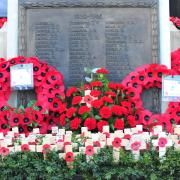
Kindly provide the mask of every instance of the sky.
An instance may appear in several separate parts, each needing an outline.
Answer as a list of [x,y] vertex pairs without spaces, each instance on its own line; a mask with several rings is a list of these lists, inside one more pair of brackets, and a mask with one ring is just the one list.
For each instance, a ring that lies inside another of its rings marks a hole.
[[7,15],[7,0],[0,0],[0,17],[6,17]]

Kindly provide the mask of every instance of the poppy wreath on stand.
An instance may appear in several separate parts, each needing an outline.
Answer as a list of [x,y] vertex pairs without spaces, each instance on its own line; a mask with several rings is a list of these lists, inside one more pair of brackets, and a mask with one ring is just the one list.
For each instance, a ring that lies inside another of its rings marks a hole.
[[[34,127],[40,127],[40,133],[47,133],[48,130],[51,130],[51,127],[59,124],[60,115],[65,109],[64,97],[64,92],[63,75],[54,68],[48,65],[47,63],[39,61],[38,58],[32,57],[28,58],[22,57],[18,57],[5,61],[4,59],[0,59],[0,120],[0,132],[3,132],[5,134],[13,127],[18,127],[20,133],[24,133],[27,134],[32,131]],[[34,64],[33,65],[34,89],[38,99],[30,106],[26,108],[19,108],[17,109],[12,107],[8,104],[8,100],[10,96],[11,92],[10,83],[10,67],[19,64],[25,64],[30,63]]]
[[[169,107],[164,114],[154,114],[150,111],[144,108],[142,104],[141,95],[143,91],[152,88],[159,88],[159,90],[162,86],[162,75],[171,75],[176,74],[178,73],[174,70],[169,70],[165,65],[155,64],[151,64],[147,65],[144,65],[135,69],[135,71],[130,73],[123,81],[122,83],[126,88],[126,94],[129,99],[128,101],[132,101],[134,104],[134,111],[132,115],[132,116],[135,120],[136,124],[142,124],[144,129],[149,130],[155,125],[162,125],[166,131],[171,132],[172,132],[173,128],[172,127],[173,123],[177,123],[176,122],[172,122],[171,117],[168,112]],[[176,105],[177,109],[178,108],[180,106]]]

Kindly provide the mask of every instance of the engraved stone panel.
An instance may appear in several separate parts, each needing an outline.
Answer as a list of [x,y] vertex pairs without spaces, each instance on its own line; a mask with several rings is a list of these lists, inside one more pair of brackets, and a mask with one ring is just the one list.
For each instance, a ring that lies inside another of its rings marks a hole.
[[124,9],[115,8],[111,9],[107,8],[71,8],[51,9],[27,9],[27,56],[37,56],[41,59],[45,59],[63,73],[65,78],[65,83],[69,85],[80,82],[83,77],[83,71],[84,67],[106,67],[110,72],[109,78],[114,81],[119,82],[131,71],[136,67],[145,63],[152,63],[152,58],[151,13],[150,9],[142,8],[122,8]]

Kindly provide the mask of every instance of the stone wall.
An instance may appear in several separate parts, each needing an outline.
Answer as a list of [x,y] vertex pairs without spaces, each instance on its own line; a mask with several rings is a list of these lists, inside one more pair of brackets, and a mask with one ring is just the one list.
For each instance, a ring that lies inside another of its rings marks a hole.
[[177,29],[173,24],[172,22],[171,25],[171,51],[173,51],[179,48],[180,48],[180,30]]

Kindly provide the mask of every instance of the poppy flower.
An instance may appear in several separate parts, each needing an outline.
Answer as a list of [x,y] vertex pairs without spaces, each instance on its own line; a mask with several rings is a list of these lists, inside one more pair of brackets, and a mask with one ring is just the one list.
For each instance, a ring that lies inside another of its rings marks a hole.
[[0,122],[0,132],[2,132],[5,136],[9,130],[10,132],[9,126],[8,128],[8,123],[6,122]]
[[105,106],[104,106],[100,109],[99,113],[101,117],[107,119],[111,117],[112,113],[111,109],[109,107]]
[[47,103],[44,101],[38,99],[34,105],[34,107],[37,107],[39,112],[43,114],[45,113],[48,108],[48,103]]
[[120,130],[120,129],[124,129],[124,121],[122,119],[116,118],[114,125],[114,128]]
[[37,62],[39,61],[34,60],[33,65],[33,71],[34,75],[39,75],[41,72],[41,63]]
[[115,137],[113,141],[112,140],[112,145],[114,148],[118,148],[121,147],[121,141],[122,141],[119,137]]
[[97,100],[93,100],[91,103],[92,107],[94,107],[95,109],[99,109],[102,105],[103,107],[103,102],[100,98],[100,100],[96,99]]
[[50,104],[50,105],[49,109],[53,111],[57,111],[60,107],[62,105],[62,101],[61,103],[60,99],[57,98],[53,98],[53,100]]
[[107,69],[103,68],[100,68],[96,70],[96,73],[99,74],[109,74],[109,71]]
[[10,74],[10,73],[6,71],[2,72],[4,71],[0,72],[0,82],[4,83],[5,82],[6,82],[8,78],[9,80]]
[[142,123],[141,114],[143,110],[144,109],[137,109],[134,115],[135,116],[136,124],[141,124]]
[[41,123],[43,120],[43,115],[40,111],[34,110],[32,112],[32,119],[39,124],[41,124]]
[[162,126],[164,131],[171,133],[173,132],[173,126],[171,125],[175,122],[171,122],[175,120],[172,115],[166,114],[161,114],[160,118],[158,120],[157,125],[161,125]]
[[138,72],[134,71],[130,73],[123,79],[123,80],[121,84],[126,87],[128,83],[132,81],[134,78],[138,76]]
[[128,87],[131,87],[136,89],[136,93],[140,93],[138,94],[142,93],[142,88],[143,90],[142,85],[143,84],[140,84],[137,80],[137,78],[133,79],[135,80],[132,80],[130,84],[128,84]]
[[88,156],[92,156],[94,153],[94,147],[90,145],[89,145],[87,146],[86,146],[85,150],[85,154]]
[[72,105],[76,105],[80,103],[82,101],[82,97],[80,96],[74,96],[72,100]]
[[140,93],[136,91],[136,88],[130,87],[129,86],[126,90],[126,94],[127,98],[129,98],[133,100],[135,99],[139,99],[140,97]]
[[152,114],[153,113],[147,110],[143,110],[145,111],[142,111],[140,115],[142,120],[143,125],[146,126],[150,125],[152,122],[152,117],[151,119]]
[[94,81],[89,84],[93,87],[102,87],[103,85],[101,81]]
[[25,130],[26,134],[32,133],[33,132],[33,128],[30,124],[29,126],[25,126]]
[[29,146],[28,144],[24,144],[22,145],[21,146],[21,151],[24,152],[30,151]]
[[61,86],[60,89],[53,89],[52,92],[52,96],[55,96],[56,98],[63,99],[65,98],[64,90],[64,86]]
[[108,96],[112,97],[116,97],[116,93],[111,91],[107,91],[104,93]]
[[56,126],[56,123],[54,118],[50,116],[48,116],[48,118],[47,123],[45,123],[47,127],[47,131],[51,132],[52,128],[52,127]]
[[45,124],[42,124],[39,130],[40,132],[40,134],[46,134],[48,130],[47,127],[47,123],[43,123]]
[[69,97],[71,96],[79,90],[75,87],[73,86],[69,88],[66,92],[66,96]]
[[26,126],[19,125],[18,127],[19,133],[23,133],[27,135],[28,134]]
[[5,147],[1,147],[0,150],[0,155],[2,155],[4,157],[8,155],[9,155],[10,151],[9,149]]
[[13,112],[12,112],[10,116],[10,125],[11,127],[18,126],[20,124],[22,124],[22,120],[23,118],[22,114],[19,113],[17,114]]
[[81,119],[77,117],[74,118],[74,119],[70,121],[70,126],[72,130],[77,130],[81,122]]
[[67,109],[66,115],[69,119],[70,118],[76,113],[77,109],[74,107],[69,107],[71,108]]
[[163,137],[160,137],[158,141],[158,146],[161,147],[165,147],[167,143],[167,139]]
[[68,152],[65,154],[65,158],[66,162],[70,162],[69,163],[74,161],[74,156],[73,152]]
[[87,95],[85,96],[84,96],[83,100],[88,106],[92,104],[91,103],[93,100],[92,96],[88,95]]
[[3,62],[5,61],[1,62],[0,63],[0,72],[5,71],[8,67],[9,69],[9,62],[7,61]]
[[103,128],[103,126],[109,125],[108,124],[108,122],[103,120],[102,120],[97,123],[97,127],[99,132],[102,132]]
[[114,113],[116,115],[120,116],[128,114],[128,112],[126,108],[118,105],[112,105],[112,113]]
[[16,60],[17,65],[18,64],[27,63],[27,61],[25,57],[23,56],[18,56]]
[[128,124],[131,126],[129,127],[133,127],[132,128],[136,126],[136,121],[135,116],[131,115],[130,114],[127,118]]
[[89,113],[90,112],[90,108],[88,106],[84,105],[85,106],[80,106],[79,111],[78,109],[78,114],[81,115],[83,115],[85,113]]
[[113,90],[117,90],[117,86],[116,83],[109,82],[108,84],[108,88]]
[[19,58],[21,57],[14,57],[16,58],[12,58],[8,60],[10,64],[10,66],[17,65],[15,64],[19,63]]
[[124,139],[126,139],[130,140],[131,139],[131,135],[129,134],[125,134],[124,137]]
[[[173,109],[172,111],[173,111],[171,115],[170,115],[173,120],[174,118],[174,124],[179,125],[180,125],[180,108],[178,107],[174,108]],[[170,113],[169,112],[169,114],[170,114]]]
[[42,149],[43,154],[44,154],[48,153],[51,149],[51,146],[48,144],[44,144],[42,148],[43,150]]
[[59,124],[62,126],[60,127],[64,127],[66,123],[65,119],[66,115],[64,114],[65,113],[61,114],[59,120]]
[[3,61],[7,61],[3,58],[0,58],[0,63],[5,62]]
[[26,107],[25,112],[23,116],[22,121],[23,125],[27,125],[32,123],[32,117],[33,119],[32,114],[32,108],[27,108]]
[[84,126],[88,128],[89,131],[90,129],[90,131],[96,128],[96,120],[93,118],[87,118],[84,123]]
[[101,95],[101,91],[97,90],[92,90],[90,93],[91,96],[96,97],[100,96]]
[[93,146],[97,147],[101,147],[101,143],[98,141],[94,141],[93,144]]
[[107,103],[112,104],[113,102],[112,98],[107,96],[104,96],[100,99],[105,103]]
[[61,75],[62,74],[56,71],[51,71],[46,74],[47,80],[50,84],[54,84],[58,82],[62,82],[63,80],[63,76]]
[[131,145],[131,149],[134,151],[139,151],[139,150],[141,146],[141,142],[137,141],[133,142]]
[[[120,105],[125,108],[130,112],[132,111],[131,102],[129,101],[122,101],[121,100]],[[112,113],[113,112],[116,110],[112,109]]]

